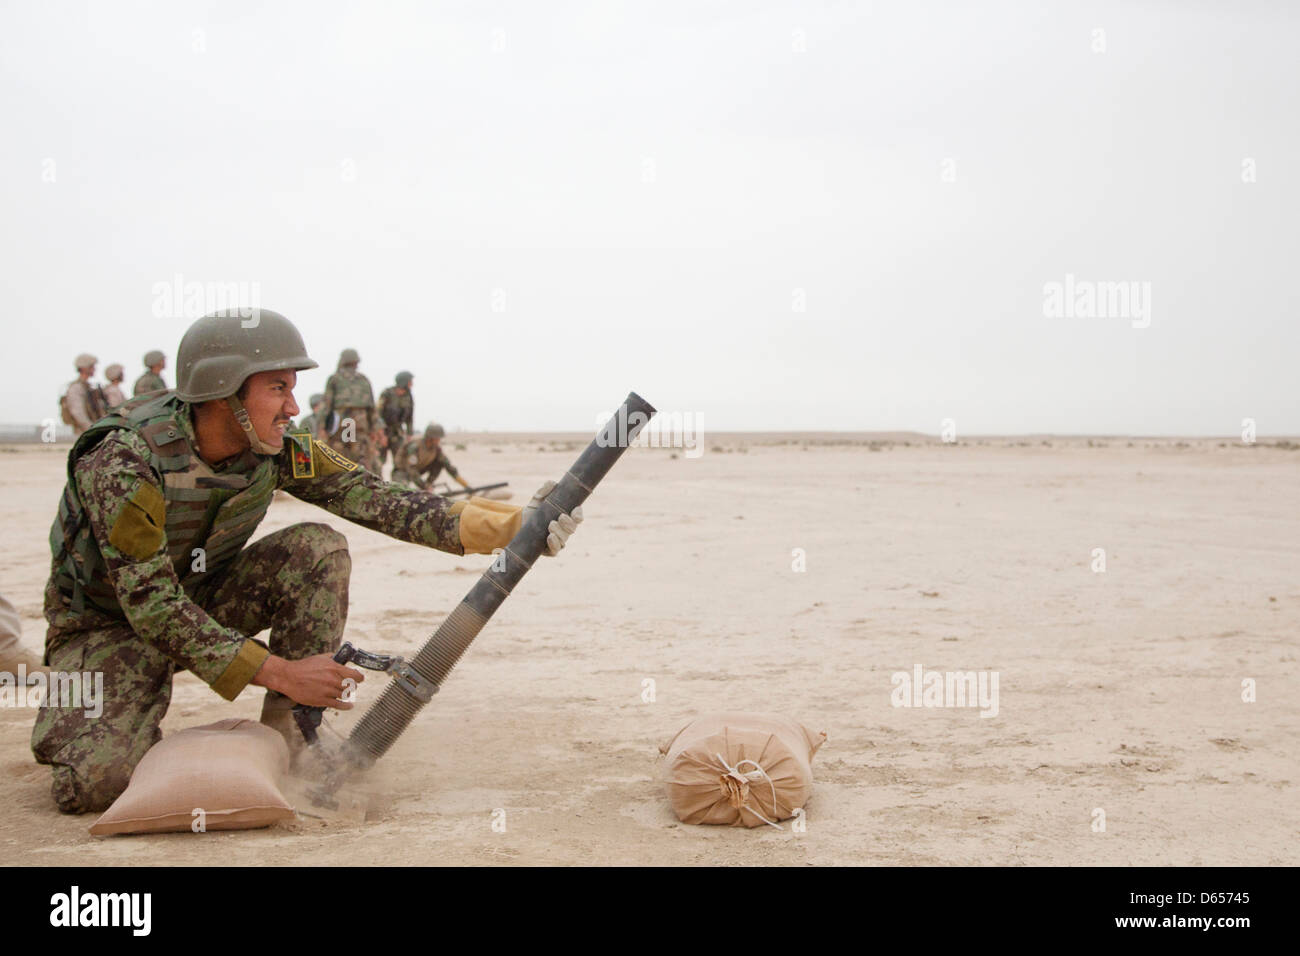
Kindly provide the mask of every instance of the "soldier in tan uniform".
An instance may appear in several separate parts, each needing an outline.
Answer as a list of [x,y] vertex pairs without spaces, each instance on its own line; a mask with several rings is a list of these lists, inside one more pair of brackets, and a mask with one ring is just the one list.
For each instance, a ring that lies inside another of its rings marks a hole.
[[151,392],[166,389],[167,385],[160,374],[165,366],[165,356],[160,350],[153,350],[145,354],[143,361],[147,371],[139,377],[133,386],[133,396],[138,396]]
[[40,659],[21,645],[21,622],[15,607],[0,594],[0,672],[14,675],[15,684],[20,673],[20,665],[29,674],[45,671]]
[[73,427],[74,435],[80,435],[107,412],[107,403],[102,389],[92,381],[98,359],[93,355],[82,353],[74,361],[79,376],[67,386],[63,400],[64,420]]
[[124,378],[124,369],[122,365],[116,363],[108,366],[105,370],[105,375],[107,382],[103,389],[107,407],[111,409],[121,405],[126,399],[122,386]]
[[[229,701],[251,684],[266,688],[261,720],[284,734],[292,749],[303,742],[290,717],[293,704],[348,709],[346,680],[362,681],[362,673],[331,660],[346,623],[351,562],[346,538],[325,523],[292,524],[248,544],[279,489],[374,531],[454,554],[489,553],[512,540],[528,510],[476,498],[462,503],[388,483],[304,433],[285,435],[297,407],[292,395],[298,371],[315,367],[296,328],[283,316],[262,308],[257,326],[245,329],[241,311],[210,315],[190,326],[178,349],[178,389],[134,398],[78,438],[68,458],[68,479],[51,532],[52,567],[45,593],[46,661],[55,670],[103,675],[102,712],[95,716],[73,706],[41,706],[33,729],[32,748],[38,762],[53,767],[52,796],[64,812],[103,810],[123,791],[138,761],[160,737],[175,672],[186,669]],[[551,521],[548,553],[557,554],[581,518],[581,508]]]
[[[358,371],[359,355],[355,349],[348,348],[341,351],[337,371],[328,378],[324,393],[325,398],[317,419],[320,438],[327,438],[330,447],[374,472],[379,473],[376,442],[378,418],[373,390],[367,377]],[[332,414],[337,416],[337,426],[332,435],[326,436],[324,427]]]

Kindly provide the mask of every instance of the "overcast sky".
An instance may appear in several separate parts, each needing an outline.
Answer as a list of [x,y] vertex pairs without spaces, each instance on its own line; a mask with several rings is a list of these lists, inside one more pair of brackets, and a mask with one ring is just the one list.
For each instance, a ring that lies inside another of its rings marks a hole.
[[[1300,433],[1300,216],[1300,15],[1287,3],[276,3],[2,3],[0,10],[0,289],[7,344],[1,422],[47,418],[80,350],[123,364],[132,383],[146,349],[163,349],[172,385],[176,344],[197,312],[158,293],[176,282],[236,287],[296,321],[322,370],[301,376],[298,400],[321,388],[342,347],[357,347],[377,393],[400,368],[414,372],[417,419],[476,429],[584,430],[632,388],[663,409],[700,415],[706,429],[938,430],[946,417],[963,433],[1236,434],[1251,416],[1261,436]],[[1086,283],[1136,283],[1124,315],[1087,314]],[[1071,289],[1071,315],[1051,315],[1046,284]]]

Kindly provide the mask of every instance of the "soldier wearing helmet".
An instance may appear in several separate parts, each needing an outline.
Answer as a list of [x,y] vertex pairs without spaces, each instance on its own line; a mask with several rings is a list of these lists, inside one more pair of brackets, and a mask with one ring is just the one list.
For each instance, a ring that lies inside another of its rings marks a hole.
[[122,388],[124,377],[124,369],[122,365],[115,363],[106,367],[105,376],[107,383],[103,388],[107,408],[111,409],[123,403],[126,397]]
[[[511,540],[525,513],[496,501],[457,502],[390,484],[304,433],[285,435],[297,407],[292,394],[298,371],[316,367],[294,325],[277,313],[261,308],[252,326],[240,311],[210,315],[194,322],[178,346],[178,388],[133,398],[79,436],[68,456],[68,478],[51,534],[53,565],[45,593],[46,663],[55,670],[103,674],[102,712],[42,706],[33,729],[32,748],[38,762],[53,766],[52,796],[64,812],[103,810],[123,791],[136,764],[159,738],[174,672],[186,669],[230,701],[251,684],[266,687],[261,720],[284,735],[293,750],[302,744],[290,718],[293,703],[348,709],[345,680],[362,681],[362,673],[332,661],[346,621],[351,560],[345,536],[324,523],[297,523],[249,543],[278,489],[373,530],[452,554],[489,553]],[[582,517],[577,510],[552,522],[555,554]],[[265,644],[255,636],[270,628]]]
[[316,393],[310,397],[309,402],[312,412],[298,421],[294,430],[304,432],[314,436],[320,431],[318,413],[324,402],[324,394]]
[[98,360],[94,355],[82,353],[73,361],[79,376],[68,384],[60,402],[63,421],[73,427],[74,435],[79,436],[106,413],[108,406],[103,390],[92,381]]
[[136,380],[133,389],[133,397],[155,391],[163,390],[168,388],[160,373],[165,366],[165,358],[164,353],[158,350],[150,350],[142,359],[147,371]]
[[381,467],[391,451],[395,470],[400,467],[399,457],[403,446],[413,433],[413,397],[411,391],[413,376],[410,371],[401,371],[395,377],[395,384],[383,390],[380,395],[378,405],[378,415],[383,425],[381,448],[378,458]]
[[463,487],[470,487],[468,481],[462,477],[447,457],[440,444],[446,432],[440,424],[432,423],[426,427],[423,435],[408,439],[396,459],[392,481],[403,481],[425,490],[435,482],[444,470]]
[[[341,352],[337,370],[327,380],[324,392],[325,401],[318,418],[318,424],[322,426],[319,438],[326,439],[334,450],[377,473],[379,468],[375,445],[378,422],[373,390],[368,378],[358,371],[359,355],[355,349],[347,348]],[[330,421],[331,415],[336,416],[337,425],[328,437],[324,432],[323,426]]]

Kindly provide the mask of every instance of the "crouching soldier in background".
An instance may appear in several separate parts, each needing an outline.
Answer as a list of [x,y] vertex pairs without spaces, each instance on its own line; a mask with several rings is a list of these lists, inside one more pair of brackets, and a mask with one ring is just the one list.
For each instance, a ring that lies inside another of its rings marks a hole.
[[411,438],[396,456],[392,480],[404,482],[422,489],[428,489],[444,470],[463,487],[471,487],[449,460],[440,446],[441,439],[445,436],[445,431],[441,425],[435,423],[427,426],[422,437]]
[[[293,750],[302,744],[291,715],[293,703],[347,709],[344,680],[362,681],[362,673],[332,661],[346,622],[351,561],[345,536],[322,523],[300,523],[277,531],[246,547],[278,488],[372,530],[453,554],[487,553],[508,543],[523,521],[523,511],[497,502],[457,502],[387,483],[305,433],[285,439],[286,428],[298,409],[292,394],[298,371],[315,367],[296,328],[280,314],[261,309],[257,324],[245,328],[246,313],[213,314],[191,325],[178,347],[178,388],[134,398],[80,435],[68,457],[68,478],[51,534],[52,570],[45,594],[46,664],[59,671],[103,674],[103,692],[95,710],[44,703],[37,716],[31,743],[38,762],[53,766],[53,797],[63,812],[102,811],[124,790],[137,763],[160,736],[175,671],[188,669],[229,701],[251,684],[266,688],[261,720],[283,734]],[[557,553],[582,517],[579,509],[552,522],[551,554]],[[254,637],[269,628],[266,644]]]

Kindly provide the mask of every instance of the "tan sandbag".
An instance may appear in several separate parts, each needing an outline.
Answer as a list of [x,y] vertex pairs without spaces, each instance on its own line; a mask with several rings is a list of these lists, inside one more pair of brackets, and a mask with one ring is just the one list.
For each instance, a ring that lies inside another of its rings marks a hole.
[[756,827],[791,818],[809,799],[812,786],[811,758],[826,739],[826,733],[813,733],[797,722],[781,715],[728,712],[703,715],[691,721],[659,749],[665,756],[665,778],[669,799],[678,818],[685,823]]
[[289,749],[280,733],[255,721],[233,718],[171,734],[150,749],[138,764],[125,791],[89,829],[92,835],[159,833],[195,830],[199,819],[206,831],[261,828],[296,816],[280,791],[279,782],[289,766]]

